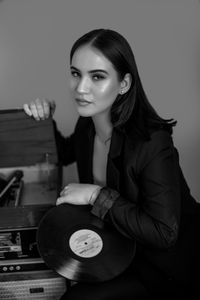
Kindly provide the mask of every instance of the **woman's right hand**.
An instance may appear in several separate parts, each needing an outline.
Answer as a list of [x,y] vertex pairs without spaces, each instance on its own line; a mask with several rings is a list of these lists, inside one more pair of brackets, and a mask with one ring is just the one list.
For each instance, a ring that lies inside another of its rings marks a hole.
[[34,101],[32,101],[28,104],[24,104],[23,107],[24,110],[27,115],[31,116],[36,120],[44,120],[48,118],[54,114],[56,107],[55,101],[46,99],[40,99],[38,98]]

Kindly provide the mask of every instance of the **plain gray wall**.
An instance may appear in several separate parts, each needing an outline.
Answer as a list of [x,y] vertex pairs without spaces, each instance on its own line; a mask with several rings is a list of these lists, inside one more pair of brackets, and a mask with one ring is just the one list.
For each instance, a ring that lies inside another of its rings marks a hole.
[[[0,103],[1,109],[21,107],[23,103],[33,100],[37,97],[55,99],[57,103],[55,118],[61,131],[65,134],[71,133],[77,119],[77,115],[68,91],[69,53],[71,46],[77,38],[89,30],[102,27],[117,30],[127,38],[133,49],[144,88],[152,104],[162,117],[172,117],[179,121],[174,133],[174,142],[179,150],[181,165],[193,195],[200,201],[200,182],[199,178],[200,156],[200,123],[199,119],[200,105],[200,1],[194,0],[105,0],[0,0]],[[76,180],[76,173],[73,166],[65,171],[65,182]]]

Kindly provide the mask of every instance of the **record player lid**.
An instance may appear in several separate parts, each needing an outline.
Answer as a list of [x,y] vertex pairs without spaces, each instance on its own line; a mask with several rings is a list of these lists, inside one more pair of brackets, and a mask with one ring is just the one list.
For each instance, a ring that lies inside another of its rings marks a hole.
[[48,162],[55,164],[57,161],[57,156],[56,147],[53,128],[53,122],[51,118],[38,122],[32,118],[26,115],[22,109],[11,109],[7,110],[0,110],[0,168],[9,167],[22,166],[26,166],[33,165],[39,163],[43,163],[45,160],[46,154],[48,154]]

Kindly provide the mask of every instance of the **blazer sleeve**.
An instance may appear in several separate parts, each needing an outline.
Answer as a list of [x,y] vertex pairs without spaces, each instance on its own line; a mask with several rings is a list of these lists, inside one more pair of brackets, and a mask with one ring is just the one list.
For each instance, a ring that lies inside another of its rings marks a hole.
[[180,220],[180,205],[181,199],[179,173],[179,166],[177,154],[170,135],[166,132],[156,132],[152,135],[151,140],[144,143],[142,145],[137,153],[137,162],[135,166],[130,166],[129,170],[135,169],[138,178],[137,183],[139,192],[138,199],[125,199],[117,192],[105,187],[100,193],[96,201],[92,210],[93,213],[106,221],[111,222],[119,232],[128,237],[134,239],[143,244],[155,247],[163,248],[167,248],[174,244],[177,238]]

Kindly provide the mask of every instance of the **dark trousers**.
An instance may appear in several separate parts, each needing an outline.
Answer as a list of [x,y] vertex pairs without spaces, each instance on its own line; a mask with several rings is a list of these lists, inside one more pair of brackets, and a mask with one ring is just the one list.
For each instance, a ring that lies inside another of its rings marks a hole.
[[169,279],[164,276],[157,270],[143,261],[139,259],[125,271],[125,272],[111,280],[98,283],[76,283],[67,289],[66,293],[62,296],[60,300],[124,300],[135,300],[139,299],[158,300],[181,299],[196,299],[197,294],[199,298],[200,293],[199,284],[194,283],[184,283]]
[[69,288],[69,289],[61,298],[61,300],[122,300],[145,299],[149,299],[148,292],[142,284],[137,278],[125,276],[119,276],[114,279],[104,282],[92,284],[90,283],[78,283]]

